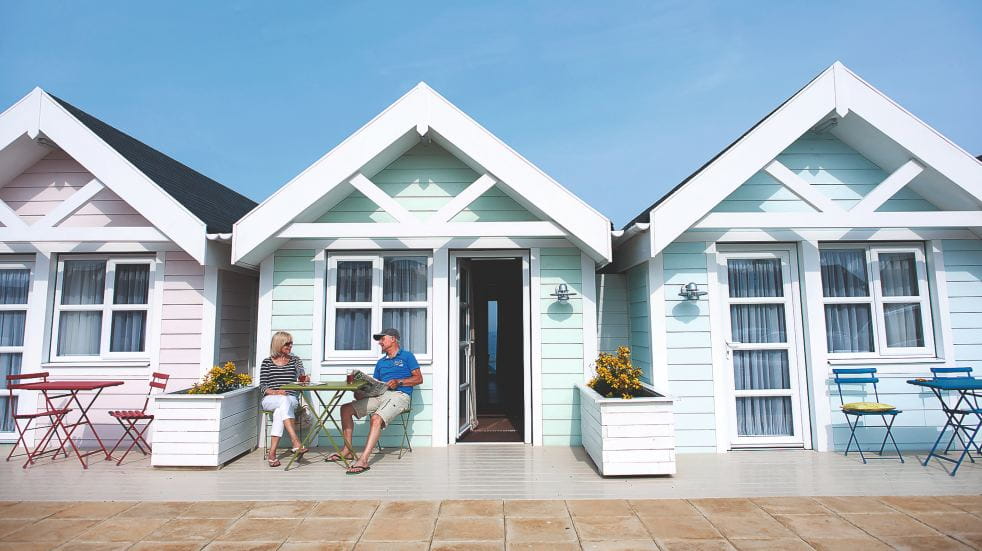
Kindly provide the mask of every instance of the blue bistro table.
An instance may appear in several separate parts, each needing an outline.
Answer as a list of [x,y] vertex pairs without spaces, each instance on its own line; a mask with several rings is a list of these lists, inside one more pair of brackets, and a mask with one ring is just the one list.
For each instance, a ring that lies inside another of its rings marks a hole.
[[[974,463],[971,453],[973,449],[977,452],[982,452],[976,439],[982,426],[982,409],[979,405],[979,400],[982,396],[982,379],[971,377],[945,377],[941,378],[907,380],[909,384],[930,389],[938,399],[947,418],[946,422],[924,463],[925,467],[932,457],[951,462],[956,465],[949,475],[954,476],[966,455]],[[946,456],[956,437],[964,448],[957,458]],[[943,451],[937,450],[949,427],[953,432]],[[945,400],[943,392],[957,393],[958,398],[951,404]]]

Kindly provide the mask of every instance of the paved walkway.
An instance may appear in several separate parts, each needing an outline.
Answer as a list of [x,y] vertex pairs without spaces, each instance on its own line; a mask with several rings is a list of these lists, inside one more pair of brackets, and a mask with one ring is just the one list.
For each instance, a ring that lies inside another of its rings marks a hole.
[[0,549],[67,549],[348,550],[565,550],[728,549],[847,550],[914,549],[937,550],[982,548],[982,496],[924,497],[800,497],[663,500],[513,500],[216,502],[0,502]]

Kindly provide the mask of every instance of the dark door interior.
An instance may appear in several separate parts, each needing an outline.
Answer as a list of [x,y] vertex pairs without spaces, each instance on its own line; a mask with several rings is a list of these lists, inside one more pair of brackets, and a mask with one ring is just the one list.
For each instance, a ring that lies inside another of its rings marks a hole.
[[524,442],[524,383],[525,355],[523,337],[522,265],[520,259],[484,259],[474,258],[472,264],[476,365],[475,375],[477,411],[477,426],[459,438],[460,442]]

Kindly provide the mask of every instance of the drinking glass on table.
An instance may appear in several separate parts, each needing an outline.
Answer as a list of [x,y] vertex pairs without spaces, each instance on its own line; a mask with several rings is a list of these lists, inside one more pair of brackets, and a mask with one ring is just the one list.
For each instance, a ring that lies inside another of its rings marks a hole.
[[352,384],[354,380],[354,370],[347,370],[346,379],[346,383],[348,384]]
[[310,376],[307,374],[300,374],[298,378],[298,382],[305,385],[310,383]]

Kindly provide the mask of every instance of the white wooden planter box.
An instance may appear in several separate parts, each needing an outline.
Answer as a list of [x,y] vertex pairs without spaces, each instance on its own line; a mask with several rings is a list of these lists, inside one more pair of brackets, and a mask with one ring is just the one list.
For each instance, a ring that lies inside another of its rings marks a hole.
[[580,416],[582,444],[603,476],[631,475],[670,475],[676,473],[675,441],[672,398],[663,396],[653,397],[635,397],[629,400],[617,398],[605,398],[584,384],[577,384],[580,394]]
[[218,467],[240,455],[256,448],[258,439],[258,426],[259,400],[258,387],[248,387],[222,394],[210,394],[195,395],[182,392],[156,395],[154,429],[151,464],[155,466],[207,466]]

